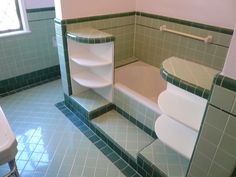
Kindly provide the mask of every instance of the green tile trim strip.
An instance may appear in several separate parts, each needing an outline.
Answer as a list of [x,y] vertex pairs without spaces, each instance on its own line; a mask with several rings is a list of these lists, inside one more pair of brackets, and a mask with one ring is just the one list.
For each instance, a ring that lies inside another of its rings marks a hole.
[[231,29],[223,28],[209,25],[198,23],[193,22],[179,19],[169,17],[158,15],[152,14],[141,12],[136,12],[135,14],[139,16],[141,16],[157,19],[163,20],[176,23],[189,26],[195,27],[207,30],[218,32],[226,34],[230,34],[231,35],[233,34],[233,30]]
[[[154,173],[153,173],[154,175],[149,175],[153,172],[149,171],[148,170],[148,169],[152,170],[152,169],[147,167],[146,169],[143,169],[143,167],[139,166],[136,161],[132,160],[134,159],[129,157],[131,157],[131,155],[127,155],[123,150],[119,148],[121,146],[119,146],[111,140],[110,139],[107,135],[103,134],[103,132],[95,126],[94,125],[87,117],[86,118],[80,109],[79,111],[77,105],[74,104],[72,99],[71,97],[64,94],[65,104],[72,112],[74,114],[78,117],[76,118],[80,120],[84,123],[100,138],[105,142],[105,146],[106,145],[117,153],[119,158],[122,158],[122,160],[126,161],[128,164],[140,174],[143,176],[147,177],[163,177],[161,176],[153,176],[156,174]],[[120,169],[121,165],[119,162],[115,162],[115,165],[118,165],[118,169],[119,167]],[[115,159],[111,159],[112,161]],[[66,115],[68,115],[67,113]],[[133,175],[132,177],[134,177]]]
[[30,9],[26,9],[26,12],[29,13],[40,12],[51,11],[55,11],[55,7],[48,7],[44,8],[40,8]]
[[219,74],[217,74],[214,79],[214,84],[230,90],[236,92],[236,80],[233,79],[223,75]]
[[141,177],[137,172],[137,171],[130,166],[127,162],[128,161],[123,160],[121,156],[120,156],[110,147],[106,141],[97,135],[96,129],[90,124],[85,123],[83,119],[82,115],[76,114],[66,107],[65,103],[64,102],[60,102],[55,105],[77,128],[97,147],[114,165],[118,167],[123,174],[128,177],[128,176],[137,177]]
[[233,34],[233,29],[230,29],[213,26],[189,21],[173,18],[159,15],[141,12],[137,12],[130,12],[114,14],[105,15],[97,16],[86,17],[74,19],[67,19],[65,20],[55,19],[55,23],[65,24],[69,24],[81,22],[85,22],[89,21],[106,19],[111,18],[121,17],[126,16],[130,16],[134,15],[147,17],[157,19],[163,20],[180,24],[190,26],[199,28],[212,31],[218,32],[231,35]]
[[[107,33],[101,31],[102,34],[107,34],[105,35],[100,35],[100,33],[96,36],[93,34],[92,36],[94,37],[89,37],[89,35],[85,37],[86,36],[80,36],[79,34],[72,32],[67,32],[67,36],[68,38],[77,42],[85,43],[89,44],[93,44],[104,43],[111,42],[115,40],[115,37],[114,36]],[[95,30],[97,31],[99,32],[99,30]]]
[[209,99],[210,95],[210,90],[203,88],[199,86],[193,85],[193,84],[183,80],[175,76],[174,76],[166,71],[163,67],[164,66],[161,66],[160,71],[160,73],[163,79],[164,79],[168,82],[173,84],[174,85],[183,89],[198,96],[205,98],[205,99]]
[[52,81],[60,78],[60,70],[59,65],[58,65],[51,67],[36,71],[22,75],[7,79],[0,81],[0,97],[1,97],[16,93],[17,92],[40,85],[44,83]]
[[119,17],[130,16],[135,15],[135,12],[126,12],[124,13],[120,13],[105,15],[96,16],[86,17],[79,18],[73,19],[64,19],[66,20],[55,19],[56,23],[67,24],[71,24],[80,22],[84,22],[98,20],[113,18]]

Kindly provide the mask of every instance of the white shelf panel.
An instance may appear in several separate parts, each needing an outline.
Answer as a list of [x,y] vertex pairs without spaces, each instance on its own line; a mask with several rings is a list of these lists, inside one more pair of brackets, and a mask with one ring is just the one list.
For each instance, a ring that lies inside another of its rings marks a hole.
[[158,103],[160,108],[165,114],[178,121],[188,126],[196,131],[199,131],[206,106],[206,102],[201,102],[197,100],[193,100],[193,98],[188,98],[188,96],[187,95],[183,96],[171,91],[166,90],[160,94],[158,98]]
[[94,74],[90,72],[83,72],[78,74],[72,75],[72,79],[79,84],[85,87],[92,88],[100,88],[108,86],[112,84],[112,83]]
[[72,56],[71,59],[72,61],[81,66],[89,67],[104,66],[112,64],[112,60],[104,59],[95,55],[91,53],[89,54],[88,54],[80,56]]
[[189,159],[191,158],[194,148],[197,137],[197,132],[178,122],[163,114],[156,120],[155,125],[155,131],[157,135],[160,140],[161,141],[168,146],[184,156]]

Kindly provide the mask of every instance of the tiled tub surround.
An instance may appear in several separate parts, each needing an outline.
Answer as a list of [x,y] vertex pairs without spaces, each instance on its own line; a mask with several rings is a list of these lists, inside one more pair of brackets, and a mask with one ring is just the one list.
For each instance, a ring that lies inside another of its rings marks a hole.
[[[64,76],[62,76],[63,85],[65,94],[71,95],[71,87],[69,74],[69,69],[67,45],[65,34],[68,29],[77,29],[80,27],[91,27],[105,31],[106,31],[114,35],[116,39],[115,48],[115,61],[119,66],[119,61],[123,64],[126,59],[127,63],[129,58],[135,59],[137,57],[142,60],[155,66],[160,67],[160,65],[165,59],[173,55],[221,70],[232,34],[232,30],[218,28],[214,27],[170,18],[161,16],[137,12],[133,12],[131,13],[127,13],[101,16],[67,20],[60,21],[59,19],[55,21],[59,49],[60,62],[63,67],[61,70]],[[186,32],[204,36],[207,34],[213,35],[213,43],[207,44],[187,38],[173,35],[168,33],[160,32],[158,27],[164,24],[171,28],[178,30],[182,30]],[[130,106],[126,104],[129,99],[131,104],[139,105],[140,103],[126,97],[123,101],[124,108],[128,109],[124,111],[118,107],[115,109],[138,125],[149,131],[151,128],[143,126],[142,121],[137,121],[134,117],[129,115]],[[144,158],[139,163],[137,169],[140,173],[144,172],[144,176],[149,175],[155,175],[153,168],[148,165]],[[146,116],[150,116],[153,123],[158,115],[151,111],[143,109],[142,103],[140,107],[143,111],[142,118]],[[97,129],[96,131],[101,137],[105,138],[107,143],[112,145],[110,141],[100,132]],[[119,40],[122,45],[117,45],[117,36],[124,41]],[[127,157],[119,150],[121,156],[127,159]],[[114,91],[114,95],[118,95],[116,88]],[[79,114],[81,114],[74,108],[73,110]],[[85,122],[89,123],[88,119],[84,119]],[[146,123],[149,119],[145,119]]]
[[161,66],[161,72],[160,72],[163,78],[174,85],[194,94],[204,98],[206,99],[209,97],[210,93],[211,86],[215,75],[221,71],[219,71],[214,69],[200,64],[189,61],[176,57],[170,57],[163,62]]
[[212,89],[212,94],[206,111],[201,130],[192,159],[192,162],[188,173],[188,177],[229,177],[232,173],[235,167],[236,161],[236,155],[235,151],[236,147],[236,131],[235,127],[236,123],[236,81],[232,79],[222,75],[217,75],[215,78]]
[[115,69],[115,77],[114,100],[114,104],[119,108],[124,111],[131,116],[138,122],[142,124],[146,127],[153,131],[154,131],[154,126],[156,118],[161,114],[160,110],[157,104],[158,95],[165,90],[166,86],[166,82],[162,78],[159,73],[159,69],[148,64],[141,62],[135,62],[128,65]]
[[27,14],[29,23],[30,33],[14,36],[5,37],[1,38],[0,43],[0,51],[1,55],[0,60],[0,95],[7,95],[10,91],[15,92],[15,91],[30,87],[30,85],[37,85],[37,83],[42,83],[48,80],[51,80],[59,77],[58,55],[57,53],[55,37],[55,31],[53,21],[55,14],[54,8],[43,8],[41,9],[31,9],[27,10]]
[[[63,86],[64,92],[69,95],[71,94],[71,85],[69,75],[68,77],[69,69],[66,36],[66,31],[76,29],[83,27],[92,27],[109,33],[115,35],[115,66],[119,66],[133,61],[137,58],[152,65],[159,67],[164,60],[172,56],[175,56],[189,60],[221,70],[224,62],[233,31],[234,30],[216,27],[177,19],[151,14],[140,12],[130,12],[125,13],[97,16],[80,18],[76,19],[61,20],[57,19],[55,21],[56,35],[57,33],[58,52],[60,60]],[[162,25],[167,25],[169,28],[196,35],[205,36],[209,34],[213,36],[213,41],[209,44],[204,44],[203,42],[169,33],[162,32],[158,29]]]

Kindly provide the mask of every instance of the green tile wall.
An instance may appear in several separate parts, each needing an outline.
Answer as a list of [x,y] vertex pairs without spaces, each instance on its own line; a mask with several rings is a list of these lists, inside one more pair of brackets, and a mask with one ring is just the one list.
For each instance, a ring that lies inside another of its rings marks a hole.
[[[231,34],[227,34],[215,31],[206,30],[204,29],[185,25],[160,19],[136,15],[136,21],[135,46],[135,51],[134,56],[152,65],[159,67],[163,60],[167,58],[172,56],[176,56],[182,58],[215,68],[215,69],[222,70],[222,69],[228,49],[229,44],[231,39]],[[211,44],[206,44],[200,41],[184,37],[174,34],[160,31],[159,28],[162,25],[167,25],[168,28],[196,35],[202,36],[213,35],[213,40]]]
[[212,93],[205,115],[201,130],[196,146],[193,156],[191,165],[188,173],[188,177],[230,177],[236,165],[236,124],[236,116],[235,112],[236,106],[236,80],[230,79],[224,76],[218,75],[212,88]]
[[[155,15],[136,12],[137,13],[116,14],[105,16],[91,17],[79,19],[72,19],[65,22],[68,30],[75,28],[83,27],[87,26],[102,30],[112,34],[116,37],[115,44],[115,63],[122,63],[127,59],[128,64],[130,57],[138,58],[152,65],[159,67],[162,61],[168,57],[175,56],[189,60],[212,67],[216,69],[221,70],[223,66],[232,34],[231,30],[214,27],[201,24],[197,24],[190,22],[173,19],[166,17],[162,17]],[[169,28],[180,31],[202,36],[211,35],[213,36],[213,40],[211,44],[206,44],[200,41],[165,32],[160,32],[159,27],[165,24]]]
[[31,33],[1,38],[0,43],[0,80],[3,80],[14,77],[51,67],[59,64],[58,59],[57,48],[53,46],[53,39],[55,39],[54,19],[55,15],[55,11],[53,9],[49,9],[46,11],[38,11],[32,12],[28,11],[27,15],[28,17],[29,25]]
[[67,45],[66,30],[66,25],[61,23],[60,21],[55,20],[55,27],[56,35],[57,47],[59,59],[60,67],[61,79],[62,83],[63,91],[66,95],[71,95],[72,91],[71,84],[70,75],[69,62]]

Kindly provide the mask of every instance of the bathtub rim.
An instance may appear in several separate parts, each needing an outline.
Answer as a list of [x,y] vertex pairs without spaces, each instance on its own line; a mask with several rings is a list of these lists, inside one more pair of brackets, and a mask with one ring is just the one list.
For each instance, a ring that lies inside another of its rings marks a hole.
[[157,101],[156,103],[152,101],[151,101],[147,98],[129,88],[122,84],[118,82],[116,84],[115,82],[114,88],[118,90],[119,91],[120,91],[134,100],[135,100],[145,106],[153,111],[159,115],[163,114],[162,113],[159,107]]

